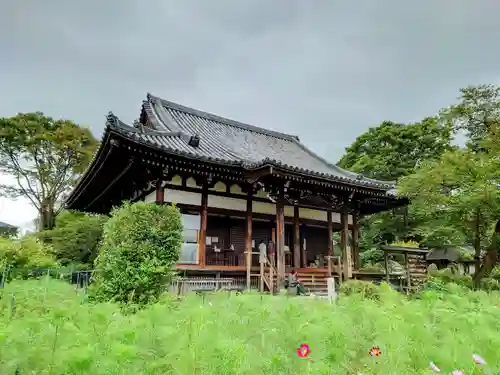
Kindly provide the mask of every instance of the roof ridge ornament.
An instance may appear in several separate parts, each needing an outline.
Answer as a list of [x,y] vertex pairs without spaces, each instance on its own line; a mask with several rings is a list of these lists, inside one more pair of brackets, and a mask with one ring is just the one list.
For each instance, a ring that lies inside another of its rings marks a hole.
[[111,111],[109,111],[107,116],[106,117],[106,122],[110,125],[116,127],[117,125],[118,117]]

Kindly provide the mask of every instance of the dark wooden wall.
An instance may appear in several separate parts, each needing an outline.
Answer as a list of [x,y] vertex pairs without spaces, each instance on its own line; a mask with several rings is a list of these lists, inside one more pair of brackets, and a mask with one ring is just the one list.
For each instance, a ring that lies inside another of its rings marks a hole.
[[[234,245],[234,254],[238,261],[238,265],[243,265],[245,248],[245,229],[246,227],[244,219],[215,216],[209,215],[207,223],[207,237],[218,237],[219,241],[216,245],[222,249],[229,249],[231,245]],[[306,237],[307,266],[316,259],[316,255],[322,255],[326,256],[328,252],[328,233],[327,228],[315,227],[305,225],[301,230],[301,243]],[[254,252],[257,252],[261,239],[267,245],[271,239],[272,227],[276,224],[272,221],[256,221],[254,220],[252,224],[252,238],[255,242]],[[285,243],[293,255],[293,225],[285,224]],[[207,244],[206,249],[207,259],[213,257],[213,253],[214,244]],[[252,263],[258,265],[258,256],[254,255]]]
[[328,255],[328,232],[327,228],[314,227],[310,226],[305,226],[302,231],[302,240],[305,236],[306,242],[307,266],[315,260],[317,255]]

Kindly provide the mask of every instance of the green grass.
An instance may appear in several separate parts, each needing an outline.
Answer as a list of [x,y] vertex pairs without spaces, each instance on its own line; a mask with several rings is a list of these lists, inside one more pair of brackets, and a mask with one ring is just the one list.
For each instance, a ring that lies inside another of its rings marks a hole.
[[[470,358],[475,351],[496,368],[500,369],[500,336],[497,330],[500,324],[500,310],[497,306],[498,295],[458,291],[441,299],[438,293],[428,292],[419,300],[409,300],[382,287],[381,301],[362,300],[356,296],[343,298],[335,305],[320,300],[252,295],[235,296],[217,295],[207,297],[203,305],[199,296],[189,296],[178,302],[168,299],[134,315],[123,316],[117,307],[111,304],[92,305],[85,302],[85,296],[75,291],[74,287],[58,281],[50,281],[44,298],[45,281],[26,281],[7,284],[0,302],[0,371],[2,375],[14,374],[18,365],[22,374],[90,374],[94,375],[133,374],[250,374],[254,375],[267,374],[391,374],[398,375],[429,374],[428,363],[432,360],[441,367],[443,374],[459,367],[467,374],[481,374]],[[311,361],[298,358],[295,350],[302,342],[311,346]],[[382,349],[382,357],[370,358],[367,352],[374,344]],[[14,312],[11,317],[11,296],[15,294]]]

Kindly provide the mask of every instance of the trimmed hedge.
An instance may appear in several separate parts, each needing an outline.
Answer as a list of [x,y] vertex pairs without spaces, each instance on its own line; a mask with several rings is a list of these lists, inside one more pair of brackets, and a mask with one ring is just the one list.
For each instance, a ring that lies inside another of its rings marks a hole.
[[99,254],[95,262],[93,282],[89,290],[89,298],[98,301],[113,301],[124,304],[144,305],[155,302],[165,289],[165,285],[174,274],[174,264],[178,261],[182,242],[182,233],[183,229],[180,212],[175,205],[159,205],[152,203],[138,202],[132,204],[126,203],[122,206],[113,210],[110,218],[104,226],[103,237]]

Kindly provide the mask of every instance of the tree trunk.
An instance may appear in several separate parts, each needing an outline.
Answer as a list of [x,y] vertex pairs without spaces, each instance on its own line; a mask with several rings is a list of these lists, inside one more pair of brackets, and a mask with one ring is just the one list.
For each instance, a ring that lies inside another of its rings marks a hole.
[[474,277],[474,284],[476,288],[479,286],[481,280],[489,275],[496,265],[498,261],[498,256],[500,249],[500,220],[498,220],[495,226],[495,230],[492,236],[490,245],[488,246],[486,254],[483,260],[483,265],[476,269]]
[[481,246],[480,225],[480,209],[478,208],[476,212],[474,223],[474,238],[473,245],[475,252],[475,274],[477,275],[481,266]]
[[40,231],[53,229],[55,224],[55,216],[53,207],[50,203],[44,202],[39,213],[39,228],[38,228]]

